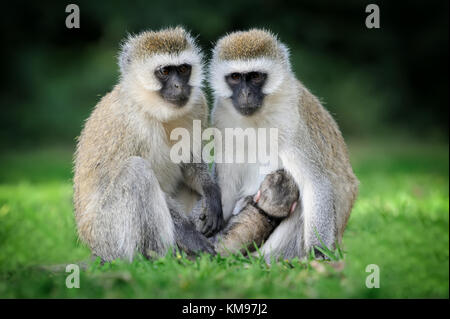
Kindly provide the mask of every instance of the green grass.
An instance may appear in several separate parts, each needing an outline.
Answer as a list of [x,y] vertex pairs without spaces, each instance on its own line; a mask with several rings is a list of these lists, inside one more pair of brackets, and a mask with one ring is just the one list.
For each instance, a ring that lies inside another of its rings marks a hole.
[[[355,171],[361,182],[360,194],[350,219],[343,241],[344,258],[340,264],[292,261],[273,263],[270,267],[257,258],[247,259],[237,256],[225,258],[202,255],[192,262],[181,256],[168,256],[155,261],[139,259],[130,264],[118,261],[101,266],[97,261],[90,262],[87,270],[81,270],[80,289],[69,289],[65,287],[66,272],[45,270],[40,266],[76,262],[89,259],[89,250],[77,240],[72,210],[71,150],[59,149],[7,152],[0,155],[0,298],[114,297],[137,298],[415,298],[449,298],[449,231],[448,145],[424,145],[392,142],[388,144],[378,143],[352,143],[350,147]],[[377,264],[380,269],[380,289],[369,289],[365,287],[366,276],[365,267],[370,264]]]

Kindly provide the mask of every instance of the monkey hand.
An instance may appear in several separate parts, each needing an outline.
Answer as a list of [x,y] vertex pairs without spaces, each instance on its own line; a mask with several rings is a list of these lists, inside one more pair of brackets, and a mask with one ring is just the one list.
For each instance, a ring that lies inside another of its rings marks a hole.
[[200,221],[195,223],[200,223],[199,230],[207,237],[211,237],[216,233],[223,227],[224,223],[222,208],[221,195],[220,191],[216,184],[206,189],[204,197],[201,200],[201,212],[198,217]]
[[213,255],[217,254],[215,252],[214,245],[202,234],[196,231],[194,227],[192,230],[184,234],[187,236],[181,241],[177,242],[178,247],[189,255],[194,255],[203,252]]
[[189,255],[194,255],[203,252],[209,253],[215,256],[215,252],[213,244],[202,234],[196,230],[194,225],[190,222],[185,222],[182,227],[177,227],[176,236],[176,241],[178,248],[182,250]]
[[298,203],[299,193],[298,187],[292,177],[284,170],[280,169],[266,176],[253,200],[258,208],[262,209],[269,216],[277,218],[284,218],[294,211]]

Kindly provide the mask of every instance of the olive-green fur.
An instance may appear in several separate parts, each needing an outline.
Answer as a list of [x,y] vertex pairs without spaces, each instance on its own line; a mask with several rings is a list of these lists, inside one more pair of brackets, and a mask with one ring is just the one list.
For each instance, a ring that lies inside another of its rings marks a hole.
[[189,36],[185,30],[180,27],[175,27],[177,28],[166,29],[158,31],[149,31],[141,33],[135,41],[135,49],[133,53],[133,57],[143,57],[154,54],[162,54],[167,53],[171,54],[175,53],[179,53],[190,48],[192,44],[188,40]]
[[283,53],[280,49],[276,36],[269,32],[264,30],[252,29],[247,31],[234,32],[222,38],[217,44],[217,50],[219,59],[224,60],[248,60],[261,57],[270,57],[276,59],[283,58]]

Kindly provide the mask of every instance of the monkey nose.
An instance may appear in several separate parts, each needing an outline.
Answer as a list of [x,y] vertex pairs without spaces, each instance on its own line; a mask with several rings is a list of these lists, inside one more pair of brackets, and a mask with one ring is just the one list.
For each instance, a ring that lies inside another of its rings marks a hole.
[[178,89],[180,86],[180,85],[176,83],[175,82],[174,87]]

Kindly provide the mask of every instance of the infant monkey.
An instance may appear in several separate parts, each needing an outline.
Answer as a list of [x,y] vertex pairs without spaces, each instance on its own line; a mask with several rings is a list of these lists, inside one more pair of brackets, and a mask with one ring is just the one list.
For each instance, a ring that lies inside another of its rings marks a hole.
[[[299,196],[299,191],[297,186],[291,176],[285,170],[281,169],[266,176],[262,183],[258,192],[254,197],[250,196],[241,199],[237,202],[232,216],[229,220],[225,228],[212,238],[216,252],[224,256],[230,253],[235,253],[240,252],[244,254],[248,251],[251,252],[255,250],[254,244],[260,247],[279,223],[291,213],[295,210]],[[199,202],[192,215],[193,222],[197,225],[198,221],[202,218],[201,202]]]

